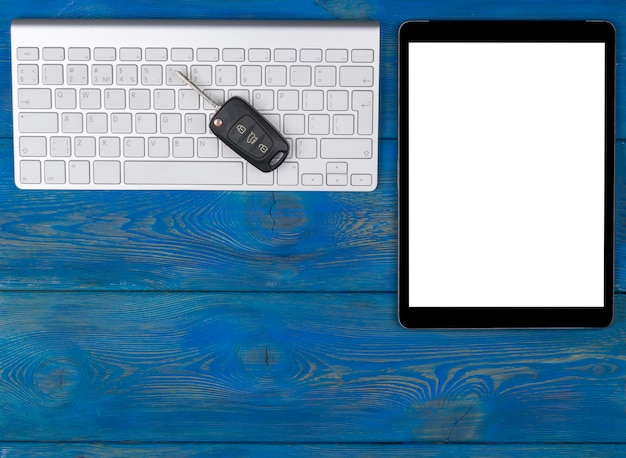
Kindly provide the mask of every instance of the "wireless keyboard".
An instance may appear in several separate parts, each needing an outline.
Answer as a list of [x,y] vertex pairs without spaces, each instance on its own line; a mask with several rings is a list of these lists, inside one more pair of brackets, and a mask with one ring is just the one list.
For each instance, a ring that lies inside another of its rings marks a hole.
[[[241,190],[370,191],[377,187],[378,153],[379,60],[379,24],[374,22],[156,21],[108,21],[14,20],[11,27],[15,183],[21,189],[130,190],[159,189]],[[287,160],[272,173],[262,173],[220,142],[207,127],[214,110],[174,73],[180,70],[213,99],[221,103],[235,95],[251,103],[284,135],[291,147]]]

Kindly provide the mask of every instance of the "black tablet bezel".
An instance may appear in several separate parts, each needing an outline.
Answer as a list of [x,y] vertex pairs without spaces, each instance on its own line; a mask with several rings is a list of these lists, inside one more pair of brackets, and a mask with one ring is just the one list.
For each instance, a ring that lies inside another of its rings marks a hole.
[[[615,108],[615,29],[609,22],[603,21],[409,21],[401,25],[399,32],[399,121],[398,197],[399,201],[399,253],[398,317],[401,325],[407,328],[556,328],[604,327],[609,325],[613,319],[614,285],[614,256]],[[408,47],[410,42],[601,42],[606,44],[605,79],[605,171],[604,258],[605,268],[604,291],[604,307],[554,307],[503,308],[491,307],[410,307],[408,301],[409,283],[408,185]]]

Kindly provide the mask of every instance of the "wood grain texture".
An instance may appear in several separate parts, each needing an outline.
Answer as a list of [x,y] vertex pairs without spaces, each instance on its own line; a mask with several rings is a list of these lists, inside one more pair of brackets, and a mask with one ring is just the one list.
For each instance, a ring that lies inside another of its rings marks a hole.
[[397,154],[396,141],[383,141],[380,150],[379,188],[372,193],[207,192],[163,191],[141,192],[22,192],[12,184],[11,142],[0,140],[0,155],[7,158],[7,167],[0,168],[0,200],[4,203],[0,218],[0,250],[0,289],[26,290],[37,289],[141,290],[300,291],[395,291],[397,255],[397,191],[395,181]]
[[619,444],[586,444],[582,445],[564,444],[555,445],[543,444],[490,445],[448,444],[419,445],[411,444],[276,444],[269,445],[261,444],[107,444],[100,443],[88,444],[39,443],[24,444],[7,443],[0,447],[0,456],[7,458],[36,458],[53,456],[57,458],[96,457],[124,457],[131,456],[135,458],[148,457],[152,458],[167,457],[189,458],[222,457],[261,457],[284,458],[300,457],[331,458],[359,457],[414,458],[464,457],[471,458],[515,458],[552,457],[556,458],[589,457],[599,458],[606,457],[618,457],[626,454],[626,446]]
[[626,296],[617,295],[617,317],[610,329],[547,331],[530,330],[454,331],[406,331],[396,323],[396,294],[214,293],[3,293],[0,297],[0,436],[4,441],[203,442],[380,442],[503,443],[624,442],[626,435],[626,313]]

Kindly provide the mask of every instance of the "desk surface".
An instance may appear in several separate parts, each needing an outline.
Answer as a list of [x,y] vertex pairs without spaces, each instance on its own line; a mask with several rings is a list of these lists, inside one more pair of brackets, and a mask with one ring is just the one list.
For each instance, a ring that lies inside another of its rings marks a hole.
[[[611,0],[580,2],[533,0],[494,1],[282,1],[234,2],[200,1],[48,1],[38,5],[20,0],[0,2],[0,291],[0,456],[88,455],[203,456],[209,455],[342,456],[346,454],[400,456],[461,454],[479,456],[623,454],[626,450],[626,356],[624,168],[626,137],[624,86],[626,2]],[[404,20],[417,19],[605,19],[617,27],[617,123],[616,318],[613,326],[603,330],[407,331],[396,320],[397,244],[397,88],[397,29]],[[169,18],[364,19],[381,21],[381,61],[380,185],[373,193],[115,192],[22,192],[13,186],[9,32],[10,19],[23,17],[98,18],[125,17]]]

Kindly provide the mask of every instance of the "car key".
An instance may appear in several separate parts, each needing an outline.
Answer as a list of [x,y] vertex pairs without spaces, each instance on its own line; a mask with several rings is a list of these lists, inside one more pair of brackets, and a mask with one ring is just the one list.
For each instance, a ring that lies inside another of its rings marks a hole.
[[176,71],[177,75],[211,105],[215,107],[216,111],[209,125],[210,130],[229,147],[261,171],[269,173],[282,164],[288,155],[289,145],[283,137],[259,112],[241,98],[237,97],[230,98],[221,106],[209,97],[182,72]]

